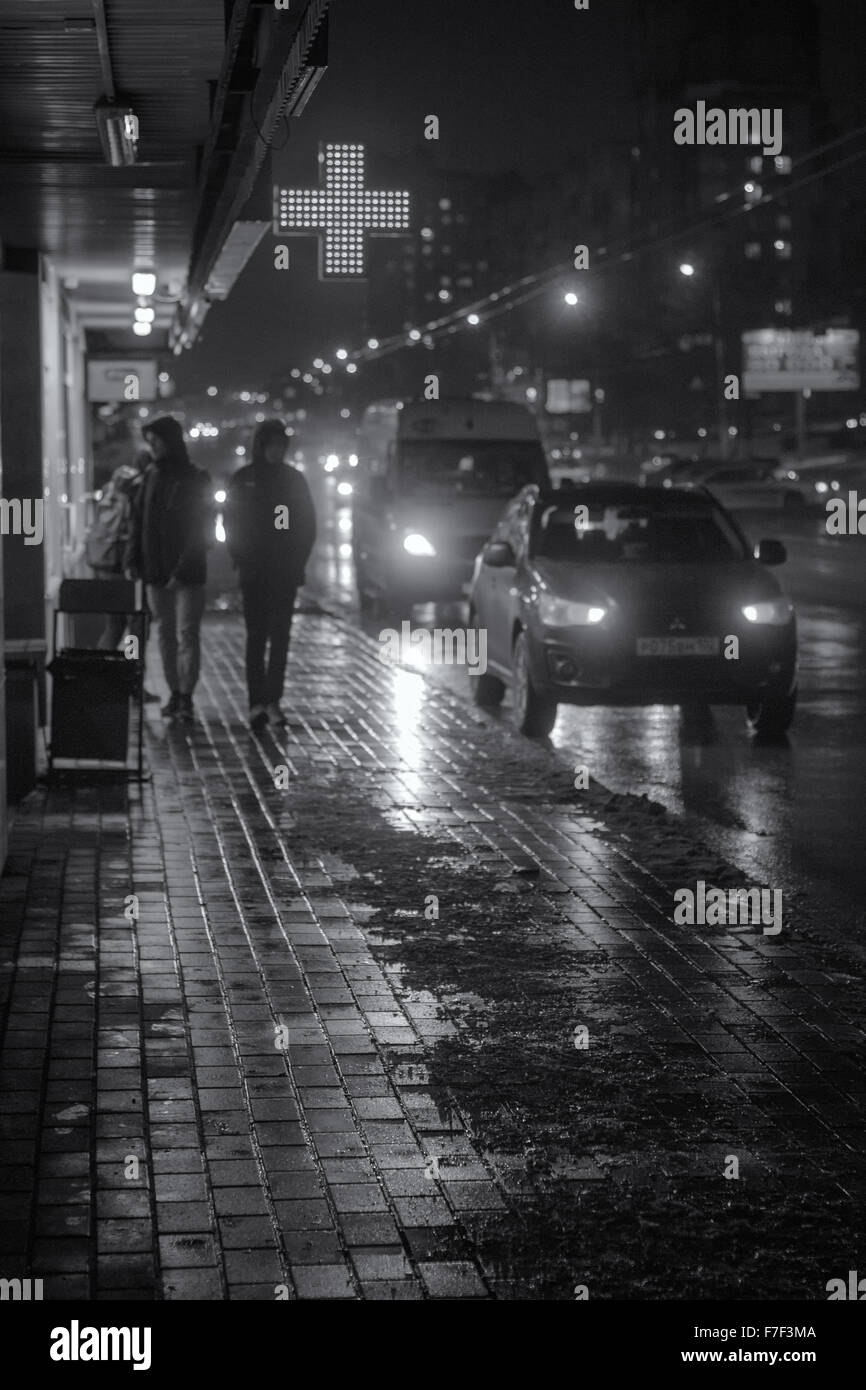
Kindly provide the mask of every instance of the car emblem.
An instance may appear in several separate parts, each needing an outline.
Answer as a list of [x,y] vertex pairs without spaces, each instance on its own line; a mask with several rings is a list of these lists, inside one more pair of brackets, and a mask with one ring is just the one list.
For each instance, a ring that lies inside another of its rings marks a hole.
[[669,632],[673,633],[678,632],[683,632],[685,629],[685,625],[681,619],[677,616],[674,616],[669,623]]

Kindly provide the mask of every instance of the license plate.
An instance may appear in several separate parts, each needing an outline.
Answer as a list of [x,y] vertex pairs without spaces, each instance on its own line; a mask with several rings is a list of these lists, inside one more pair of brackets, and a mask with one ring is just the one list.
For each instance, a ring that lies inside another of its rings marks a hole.
[[692,656],[705,657],[719,655],[720,639],[716,637],[645,637],[637,639],[637,656],[674,657]]

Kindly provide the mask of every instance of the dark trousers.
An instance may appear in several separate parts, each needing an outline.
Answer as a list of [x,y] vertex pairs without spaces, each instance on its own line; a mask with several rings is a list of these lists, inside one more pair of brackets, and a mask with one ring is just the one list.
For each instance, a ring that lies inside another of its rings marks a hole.
[[[282,696],[296,593],[296,589],[274,591],[270,586],[259,583],[247,583],[242,585],[243,604],[246,627],[246,674],[250,707],[279,703]],[[266,665],[266,647],[269,648]]]

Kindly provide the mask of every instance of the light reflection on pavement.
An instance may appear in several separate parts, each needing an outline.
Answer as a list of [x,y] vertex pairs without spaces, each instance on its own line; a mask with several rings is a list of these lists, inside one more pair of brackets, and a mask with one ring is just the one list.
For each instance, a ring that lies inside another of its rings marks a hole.
[[[829,538],[818,518],[795,522],[765,514],[740,520],[751,539],[776,534],[788,545],[789,563],[778,573],[798,608],[801,665],[799,710],[787,744],[760,746],[747,730],[741,709],[717,707],[704,725],[690,726],[676,707],[621,708],[562,708],[551,738],[553,749],[571,765],[586,764],[593,778],[615,793],[650,798],[687,821],[695,833],[754,880],[780,887],[787,893],[817,893],[842,930],[857,932],[863,921],[862,902],[866,892],[866,856],[851,851],[850,827],[858,823],[866,779],[864,613],[861,585],[866,537]],[[307,596],[356,623],[374,639],[397,619],[360,617],[351,556],[351,509],[327,494],[317,496],[321,536],[308,572]],[[453,626],[466,623],[466,604],[426,605],[413,611],[413,627]],[[428,676],[468,700],[466,671],[462,666],[430,666],[421,652],[413,652],[413,663]],[[417,676],[408,669],[398,689],[408,711],[424,694]],[[508,697],[504,708],[489,717],[509,718]],[[413,739],[408,719],[406,739]]]

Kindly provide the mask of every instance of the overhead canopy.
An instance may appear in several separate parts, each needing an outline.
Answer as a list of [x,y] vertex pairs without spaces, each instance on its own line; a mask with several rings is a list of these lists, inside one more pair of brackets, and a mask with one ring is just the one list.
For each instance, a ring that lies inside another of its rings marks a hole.
[[[188,276],[203,312],[206,284],[227,293],[249,237],[234,235],[242,250],[221,256],[267,154],[267,141],[310,78],[305,64],[329,0],[301,0],[287,11],[243,0],[0,0],[0,244],[8,264],[17,250],[35,250],[51,255],[65,284],[71,310],[88,329],[108,333],[111,345],[125,350],[138,343],[131,328],[136,300],[130,280],[135,267],[152,268],[157,275],[152,346],[165,347],[172,322],[188,322]],[[138,145],[134,163],[111,167],[93,108],[99,102],[133,113]]]

